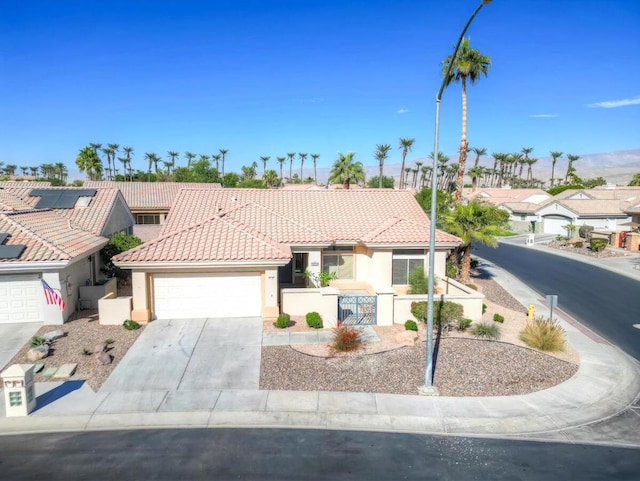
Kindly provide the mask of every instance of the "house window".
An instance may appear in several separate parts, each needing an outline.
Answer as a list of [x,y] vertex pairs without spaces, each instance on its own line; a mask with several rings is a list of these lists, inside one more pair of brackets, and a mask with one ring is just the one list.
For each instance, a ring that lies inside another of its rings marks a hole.
[[354,277],[354,259],[352,247],[333,247],[328,249],[324,249],[322,255],[322,272],[333,273],[337,274],[337,279],[343,279],[352,280]]
[[392,285],[407,285],[410,272],[419,267],[424,269],[426,257],[424,250],[416,249],[405,249],[401,250],[394,250],[392,256]]
[[160,224],[160,215],[158,214],[138,214],[136,217],[136,224]]

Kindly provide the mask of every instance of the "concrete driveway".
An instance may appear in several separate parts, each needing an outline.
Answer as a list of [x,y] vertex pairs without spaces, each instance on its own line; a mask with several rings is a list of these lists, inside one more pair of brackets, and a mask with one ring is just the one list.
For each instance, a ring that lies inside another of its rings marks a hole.
[[[34,323],[18,323],[0,324],[0,372],[20,349],[35,335],[39,328],[44,325],[40,322]],[[51,326],[54,331],[57,326]]]
[[153,321],[147,325],[144,331],[101,388],[100,392],[139,391],[179,391],[234,389],[258,389],[259,385],[262,333],[262,318],[209,318],[207,319],[167,320]]

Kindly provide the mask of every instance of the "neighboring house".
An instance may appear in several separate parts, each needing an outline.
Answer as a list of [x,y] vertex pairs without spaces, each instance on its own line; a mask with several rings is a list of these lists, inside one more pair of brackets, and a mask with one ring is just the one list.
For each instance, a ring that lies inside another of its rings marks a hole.
[[[427,267],[429,220],[410,192],[387,190],[297,190],[227,189],[211,190],[183,189],[176,199],[159,238],[116,256],[114,261],[119,267],[132,270],[133,290],[133,319],[144,322],[156,318],[183,318],[260,316],[273,319],[282,311],[297,316],[317,309],[329,325],[336,322],[338,297],[342,294],[355,294],[372,299],[377,307],[377,323],[386,324],[406,321],[411,300],[404,299],[401,310],[393,299],[406,293],[409,272],[418,266]],[[446,254],[460,243],[458,237],[437,230],[435,268],[438,278],[445,279]],[[337,277],[330,288],[304,288],[306,279],[318,279],[321,272],[332,273]]]
[[536,214],[542,225],[542,232],[548,234],[567,235],[566,225],[570,224],[579,227],[583,225],[588,225],[599,231],[609,232],[626,231],[631,228],[625,224],[631,221],[631,215],[625,211],[640,201],[640,187],[602,187],[591,189],[573,189],[567,190],[557,195],[539,207]]
[[631,221],[625,224],[630,230],[624,237],[625,246],[628,250],[635,251],[640,250],[640,203],[639,203],[626,209],[625,213],[631,216]]
[[[95,283],[101,279],[99,250],[108,243],[108,237],[118,232],[131,232],[133,219],[118,189],[100,189],[54,188],[41,183],[11,182],[0,182],[0,279],[0,323],[19,322],[42,322],[46,324],[62,324],[78,307],[80,286]],[[42,279],[46,282],[63,301],[65,306],[62,311],[58,305],[45,303]]]
[[220,189],[221,185],[217,183],[191,183],[169,182],[126,182],[104,181],[85,181],[84,188],[116,188],[120,190],[135,220],[133,234],[139,237],[144,242],[156,238],[159,234],[175,198],[182,188],[199,189]]

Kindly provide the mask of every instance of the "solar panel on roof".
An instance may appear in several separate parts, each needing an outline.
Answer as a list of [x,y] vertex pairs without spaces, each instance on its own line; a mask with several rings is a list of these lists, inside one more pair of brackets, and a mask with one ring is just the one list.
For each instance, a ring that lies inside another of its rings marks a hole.
[[18,259],[26,247],[25,245],[14,245],[8,246],[4,245],[0,245],[0,259]]
[[0,244],[3,244],[5,240],[9,237],[9,234],[5,233],[0,233]]
[[32,189],[29,195],[32,196],[39,196],[40,198],[35,207],[38,209],[51,208],[57,208],[68,209],[74,207],[79,197],[92,197],[96,195],[97,191],[96,189],[75,189],[71,190],[59,189]]

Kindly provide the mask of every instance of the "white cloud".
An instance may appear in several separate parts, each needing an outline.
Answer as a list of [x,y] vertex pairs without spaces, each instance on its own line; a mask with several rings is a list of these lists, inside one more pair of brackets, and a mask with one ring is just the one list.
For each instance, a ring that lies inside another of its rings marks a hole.
[[554,118],[559,116],[559,114],[555,114],[555,113],[553,114],[535,114],[529,115],[529,117],[534,118]]
[[614,108],[627,106],[632,105],[640,105],[640,96],[637,97],[625,99],[609,101],[605,101],[587,104],[588,107],[596,108],[594,107],[607,108]]
[[397,110],[395,113],[400,115],[405,114],[409,112],[409,110],[407,109],[402,108],[402,109]]

